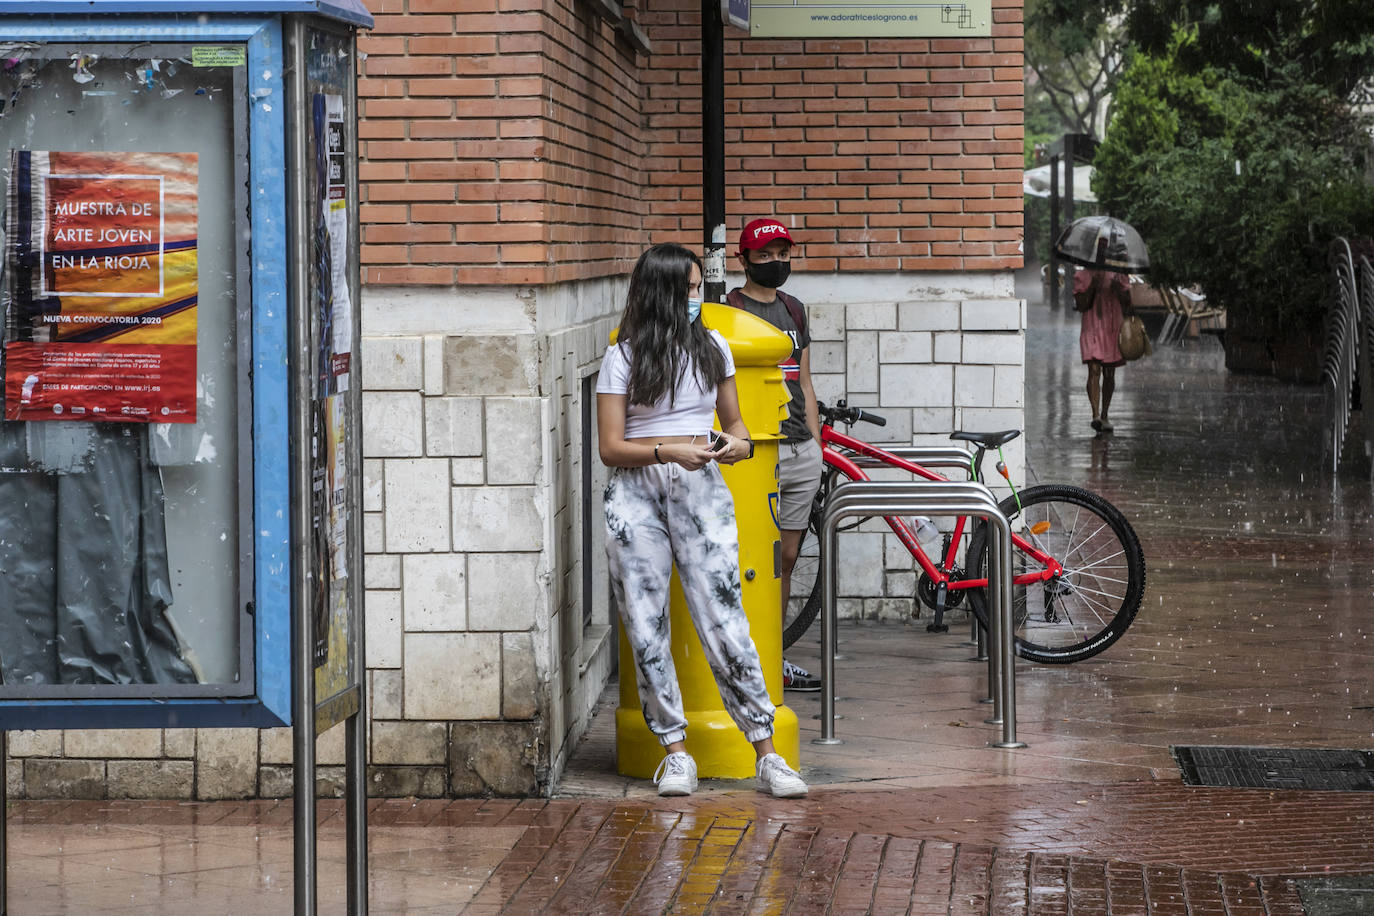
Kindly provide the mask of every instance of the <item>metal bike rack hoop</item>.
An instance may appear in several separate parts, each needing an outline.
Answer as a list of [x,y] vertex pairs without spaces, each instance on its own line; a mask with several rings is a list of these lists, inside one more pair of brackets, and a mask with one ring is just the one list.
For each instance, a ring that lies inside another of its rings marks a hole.
[[[950,495],[958,496],[969,492],[970,483],[916,480],[904,482],[881,481],[877,482],[859,482],[867,484],[862,491],[875,497],[889,492],[901,496],[907,494],[911,486],[917,486],[921,495],[935,497]],[[984,721],[990,724],[1004,724],[1003,708],[1005,704],[1001,687],[1002,651],[986,652],[985,644],[979,658],[987,662],[987,701],[994,704],[993,715]],[[991,643],[1001,646],[996,634],[1000,625],[1000,613],[989,614],[989,627],[992,631]],[[973,482],[973,492],[977,498],[993,499],[991,492],[982,484]],[[1010,640],[1014,656],[1014,627],[1004,631],[1012,635]],[[990,557],[990,568],[996,570],[998,566],[995,558]],[[835,487],[835,493],[842,493],[848,483]],[[1008,576],[1010,576],[1010,553],[1007,553]],[[980,507],[975,513],[985,514],[985,507]],[[1002,517],[1000,506],[996,510],[997,516]],[[1010,607],[1010,587],[1008,587],[1008,606]],[[994,590],[994,597],[991,603],[995,605],[997,594]],[[940,514],[940,510],[932,510],[931,514]]]
[[[971,462],[974,454],[958,446],[939,445],[935,446],[879,446],[886,452],[897,457],[920,462],[925,467],[937,467],[964,468],[972,472]],[[986,634],[976,619],[971,617],[970,643],[976,647],[975,655],[971,660],[989,662],[988,698],[979,702],[994,702],[994,664],[987,653]],[[859,468],[887,468],[901,470],[880,459],[860,454],[845,454],[846,458]]]
[[[989,639],[990,634],[984,634],[975,618],[973,625],[973,641],[978,648],[974,660],[987,662],[987,697],[979,702],[994,704],[993,715],[983,721],[989,724],[1002,724],[1004,720],[1002,693],[1000,688],[1001,652],[988,652],[988,642],[997,643],[995,636]],[[880,481],[871,483],[890,485],[892,492],[904,495],[910,485],[918,485],[922,494],[930,496],[942,495],[949,492],[960,493],[964,490],[942,491],[937,488],[945,484],[954,484],[957,488],[968,484],[955,481],[930,481],[918,479],[904,482]],[[990,615],[989,628],[993,633],[997,631],[999,616],[996,612]],[[973,481],[981,490],[980,495],[993,496],[984,484]],[[881,487],[873,487],[863,491],[876,496],[881,491]],[[940,514],[934,510],[931,514]],[[996,563],[989,563],[995,568]]]
[[[942,445],[938,446],[875,446],[897,457],[921,462],[932,467],[969,467],[973,454],[962,447]],[[858,467],[892,467],[885,462],[862,454],[846,455]]]
[[821,580],[824,615],[822,619],[822,735],[815,743],[840,743],[834,736],[834,662],[836,637],[835,546],[840,520],[846,517],[924,513],[935,515],[966,514],[984,517],[996,535],[989,539],[989,589],[998,613],[990,615],[997,658],[998,713],[1002,723],[1002,740],[992,745],[1005,748],[1025,747],[1016,740],[1014,673],[1014,644],[1011,593],[1011,526],[988,489],[979,483],[895,482],[851,481],[836,486],[827,502],[820,537],[822,565]]

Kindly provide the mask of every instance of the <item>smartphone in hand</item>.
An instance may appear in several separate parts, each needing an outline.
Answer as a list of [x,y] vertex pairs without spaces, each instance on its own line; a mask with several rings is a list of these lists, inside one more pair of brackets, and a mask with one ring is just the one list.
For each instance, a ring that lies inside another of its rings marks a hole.
[[719,434],[713,430],[708,433],[712,440],[708,445],[708,449],[713,452],[718,452],[723,451],[729,441],[724,436]]

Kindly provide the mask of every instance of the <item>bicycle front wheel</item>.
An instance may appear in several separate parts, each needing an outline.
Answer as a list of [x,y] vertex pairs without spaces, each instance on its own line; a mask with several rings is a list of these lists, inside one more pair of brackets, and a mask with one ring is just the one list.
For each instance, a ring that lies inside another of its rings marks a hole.
[[[1094,656],[1117,641],[1136,617],[1144,593],[1146,570],[1139,539],[1123,514],[1102,497],[1079,487],[1046,485],[1029,488],[999,504],[1018,535],[1061,564],[1063,573],[1055,579],[1012,587],[1017,655],[1046,664],[1066,664]],[[988,526],[980,523],[968,551],[972,578],[985,578],[988,573]],[[1039,571],[1045,566],[1013,545],[1012,571],[1014,578]],[[971,590],[970,603],[981,625],[988,627],[987,590]]]

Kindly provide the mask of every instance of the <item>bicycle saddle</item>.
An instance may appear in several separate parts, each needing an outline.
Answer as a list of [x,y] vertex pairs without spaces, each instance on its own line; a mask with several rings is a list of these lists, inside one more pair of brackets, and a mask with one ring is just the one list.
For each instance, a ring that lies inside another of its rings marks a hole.
[[994,432],[980,432],[958,431],[951,434],[950,439],[955,440],[968,441],[976,443],[983,448],[996,448],[1014,439],[1020,435],[1020,429],[1011,429]]

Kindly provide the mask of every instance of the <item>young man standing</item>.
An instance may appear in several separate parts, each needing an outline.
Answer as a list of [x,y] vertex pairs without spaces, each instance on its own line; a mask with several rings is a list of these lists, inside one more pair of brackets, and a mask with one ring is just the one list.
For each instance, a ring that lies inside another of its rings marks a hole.
[[[793,352],[780,364],[791,397],[787,417],[782,424],[778,469],[779,481],[778,508],[781,548],[781,606],[785,612],[790,596],[790,579],[808,523],[812,502],[819,486],[822,470],[819,422],[809,363],[809,329],[804,306],[796,299],[778,290],[788,278],[794,243],[786,227],[775,219],[757,219],[744,226],[737,255],[746,276],[746,284],[727,295],[728,304],[756,315],[788,334],[793,342]],[[812,691],[821,689],[821,680],[784,659],[784,688]]]

